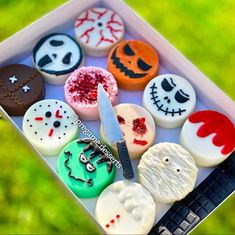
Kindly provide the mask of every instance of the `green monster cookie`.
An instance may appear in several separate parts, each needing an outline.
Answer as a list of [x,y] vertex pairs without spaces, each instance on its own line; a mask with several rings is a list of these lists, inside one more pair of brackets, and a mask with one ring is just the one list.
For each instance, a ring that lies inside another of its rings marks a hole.
[[115,168],[110,158],[105,155],[105,152],[110,152],[107,148],[102,151],[96,143],[90,139],[86,138],[83,139],[79,139],[72,142],[67,145],[60,154],[58,161],[58,173],[61,178],[64,182],[78,197],[83,198],[89,198],[98,196],[103,190],[106,187],[113,182],[115,175]]

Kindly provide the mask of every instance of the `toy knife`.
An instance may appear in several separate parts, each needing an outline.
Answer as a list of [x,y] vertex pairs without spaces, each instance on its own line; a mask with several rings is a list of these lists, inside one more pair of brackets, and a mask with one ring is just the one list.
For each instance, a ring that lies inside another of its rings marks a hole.
[[117,146],[119,156],[121,164],[123,168],[123,176],[127,179],[132,179],[134,176],[134,174],[127,147],[118,121],[114,110],[106,93],[106,92],[101,84],[99,84],[98,87],[98,105],[100,117],[104,132],[107,139],[110,144],[116,144]]

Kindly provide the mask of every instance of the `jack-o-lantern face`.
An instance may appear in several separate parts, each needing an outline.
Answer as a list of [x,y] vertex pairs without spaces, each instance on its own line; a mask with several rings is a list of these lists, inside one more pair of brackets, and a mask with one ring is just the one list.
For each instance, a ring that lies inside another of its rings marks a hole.
[[143,89],[150,80],[157,74],[159,65],[159,61],[158,56],[156,52],[152,47],[145,43],[141,41],[135,40],[127,40],[120,43],[115,47],[112,50],[109,55],[108,62],[108,69],[115,77],[120,87],[127,90],[139,90]]

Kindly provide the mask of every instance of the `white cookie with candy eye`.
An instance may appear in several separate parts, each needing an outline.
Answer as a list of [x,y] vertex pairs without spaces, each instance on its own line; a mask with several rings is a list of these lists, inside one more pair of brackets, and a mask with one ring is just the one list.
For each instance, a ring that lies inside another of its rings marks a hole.
[[151,113],[155,120],[157,125],[161,127],[168,128],[175,128],[181,126],[190,114],[194,111],[196,103],[196,95],[194,89],[190,83],[185,79],[177,75],[171,74],[164,74],[156,77],[149,82],[144,91],[143,98],[142,102],[144,107]]
[[60,152],[66,144],[76,138],[78,133],[78,127],[75,122],[76,122],[77,116],[71,107],[65,103],[61,101],[52,99],[40,101],[30,107],[25,114],[23,120],[23,131],[25,135],[29,140],[43,155],[48,156],[54,156],[60,153]]

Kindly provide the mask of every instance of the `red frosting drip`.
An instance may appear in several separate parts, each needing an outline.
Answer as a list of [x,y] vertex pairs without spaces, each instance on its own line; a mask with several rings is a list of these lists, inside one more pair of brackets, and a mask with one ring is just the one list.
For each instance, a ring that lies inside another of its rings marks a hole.
[[117,118],[120,125],[123,124],[125,124],[125,119],[119,115],[118,114]]
[[133,120],[133,126],[132,130],[139,135],[143,135],[147,132],[147,128],[145,122],[145,117],[141,117],[143,118],[137,118]]
[[135,144],[144,146],[145,145],[149,143],[145,140],[139,140],[135,138],[134,137],[134,142],[133,143]]

